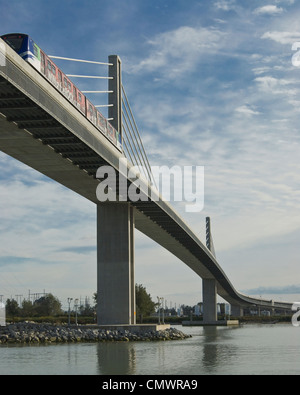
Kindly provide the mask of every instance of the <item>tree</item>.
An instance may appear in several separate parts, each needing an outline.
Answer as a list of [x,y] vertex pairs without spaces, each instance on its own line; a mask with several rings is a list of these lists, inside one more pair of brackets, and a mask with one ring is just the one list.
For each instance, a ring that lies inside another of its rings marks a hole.
[[14,317],[18,315],[19,313],[19,309],[18,302],[16,300],[12,299],[7,299],[6,304],[6,312],[7,316],[11,316]]
[[93,295],[94,306],[94,310],[97,310],[97,293],[96,291]]
[[147,293],[146,288],[141,285],[142,284],[138,285],[136,283],[136,313],[138,318],[139,316],[141,323],[142,321],[144,316],[148,316],[152,314],[155,310],[155,306],[156,306],[155,302],[152,301],[151,296],[151,295]]
[[32,301],[26,300],[25,299],[22,301],[22,305],[20,311],[20,315],[24,317],[29,317],[34,315],[34,309]]
[[34,309],[37,315],[42,316],[47,316],[54,315],[52,316],[58,315],[62,313],[62,306],[60,301],[55,297],[51,294],[47,294],[47,295],[40,298],[34,302]]
[[93,316],[95,311],[95,307],[91,306],[89,302],[88,298],[86,298],[85,303],[80,305],[79,308],[79,314],[83,316]]

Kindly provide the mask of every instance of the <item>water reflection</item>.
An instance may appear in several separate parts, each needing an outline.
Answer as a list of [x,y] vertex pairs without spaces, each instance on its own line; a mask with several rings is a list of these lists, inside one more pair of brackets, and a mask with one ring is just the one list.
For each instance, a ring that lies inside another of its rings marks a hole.
[[130,375],[135,374],[136,358],[135,343],[131,342],[118,342],[114,343],[97,343],[98,374],[103,375]]
[[[183,340],[167,342],[131,342],[97,343],[97,371],[99,375],[123,375],[146,374],[150,371],[154,374],[172,374],[176,371],[182,374],[207,374],[217,370],[222,372],[225,365],[230,363],[236,352],[233,342],[233,328],[201,327],[193,328],[193,333],[192,338]],[[147,360],[147,365],[141,362]]]
[[202,363],[203,369],[205,373],[210,373],[217,370],[220,372],[226,368],[226,365],[230,364],[234,356],[236,351],[233,342],[233,338],[234,334],[233,332],[236,328],[203,327],[203,350]]
[[119,342],[45,345],[41,344],[31,345],[0,345],[0,375],[7,374],[60,374],[85,375],[89,374],[108,375],[169,375],[236,374],[299,374],[300,348],[299,328],[295,328],[290,324],[270,325],[249,325],[242,327],[232,328],[218,327],[200,327],[178,328],[193,337],[183,340],[160,342]]
[[216,343],[216,340],[218,336],[218,329],[215,327],[204,327],[203,330],[204,342],[203,347],[202,364],[205,369],[210,370],[217,365],[218,343]]

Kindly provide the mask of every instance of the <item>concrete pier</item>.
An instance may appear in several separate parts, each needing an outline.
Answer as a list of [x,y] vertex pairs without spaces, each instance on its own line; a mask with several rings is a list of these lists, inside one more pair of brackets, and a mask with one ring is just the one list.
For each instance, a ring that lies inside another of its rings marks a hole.
[[207,324],[212,324],[217,321],[217,288],[216,281],[213,279],[203,279],[202,285],[203,289],[203,322]]
[[182,321],[182,326],[237,326],[239,325],[239,321],[237,320],[221,320],[212,322],[198,321],[194,320],[196,321]]
[[[163,331],[171,328],[170,324],[137,324],[135,325],[103,325],[97,326],[97,328],[107,330],[128,331],[132,333],[144,332],[159,331]],[[89,327],[93,328],[95,327],[91,326]]]
[[235,305],[231,305],[231,315],[235,317],[243,317],[244,314],[243,309],[241,306]]
[[136,325],[135,300],[134,258],[134,217],[133,208],[127,203],[113,202],[97,204],[97,321],[98,325]]

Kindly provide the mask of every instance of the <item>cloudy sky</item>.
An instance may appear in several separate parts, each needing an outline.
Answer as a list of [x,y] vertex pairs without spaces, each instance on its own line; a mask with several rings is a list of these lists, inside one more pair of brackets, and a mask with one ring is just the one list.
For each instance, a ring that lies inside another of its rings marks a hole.
[[[117,54],[122,58],[123,82],[151,164],[156,165],[205,166],[205,204],[203,212],[186,214],[183,204],[174,203],[179,213],[204,242],[205,238],[205,216],[211,216],[214,243],[218,260],[236,289],[251,294],[274,297],[279,300],[295,301],[300,298],[300,139],[299,128],[300,106],[300,69],[296,51],[300,46],[300,4],[294,0],[131,0],[45,1],[29,0],[25,2],[0,0],[1,20],[1,34],[16,32],[28,33],[44,51],[50,55],[105,61],[110,54]],[[1,203],[0,226],[0,294],[10,297],[21,293],[26,298],[29,292],[51,292],[65,302],[67,297],[91,297],[96,290],[96,210],[93,204],[0,152],[0,199]],[[169,304],[194,304],[201,300],[201,280],[183,263],[136,231],[136,282],[145,286],[155,300],[157,295],[166,298]],[[87,66],[60,61],[58,65],[68,73],[107,75],[105,66]],[[106,96],[94,97],[94,104],[106,103]],[[89,82],[77,81],[81,90],[90,87]]]

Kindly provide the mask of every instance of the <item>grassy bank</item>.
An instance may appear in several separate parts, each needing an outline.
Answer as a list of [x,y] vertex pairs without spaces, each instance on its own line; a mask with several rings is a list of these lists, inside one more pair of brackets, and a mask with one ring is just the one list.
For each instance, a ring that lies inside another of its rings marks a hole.
[[288,316],[282,315],[284,316],[279,316],[275,315],[277,316],[268,316],[270,317],[264,316],[259,317],[255,316],[248,316],[236,318],[238,319],[240,323],[284,323],[291,322],[291,317],[293,316]]
[[[68,315],[63,315],[59,316],[27,317],[7,317],[7,322],[16,323],[27,321],[31,322],[42,323],[48,323],[56,325],[67,324],[68,322]],[[230,319],[235,320],[239,320],[240,323],[282,323],[291,321],[291,315],[287,316],[285,315],[279,316],[262,316],[261,317],[255,316],[234,317],[230,317]],[[164,317],[164,323],[176,325],[181,325],[182,321],[190,320],[190,317],[187,316],[183,317],[179,317],[174,316],[170,317]],[[95,324],[95,317],[77,317],[77,324],[82,325]],[[145,317],[142,322],[144,324],[153,324],[158,323],[158,317]],[[192,318],[195,322],[201,320],[201,317],[194,317]],[[71,317],[70,320],[71,324],[75,324],[75,317]],[[224,317],[219,317],[218,320],[224,320]],[[138,319],[137,323],[141,323]]]
[[[28,322],[43,323],[47,323],[55,325],[67,324],[68,322],[68,316],[67,316],[61,315],[63,316],[47,316],[35,317],[37,316],[31,317],[13,317],[7,316],[5,320],[9,323],[18,323],[28,321]],[[80,325],[95,324],[95,320],[94,317],[78,317],[76,322]],[[75,317],[71,317],[70,320],[70,324],[75,324]]]

